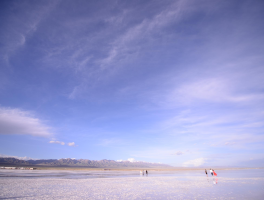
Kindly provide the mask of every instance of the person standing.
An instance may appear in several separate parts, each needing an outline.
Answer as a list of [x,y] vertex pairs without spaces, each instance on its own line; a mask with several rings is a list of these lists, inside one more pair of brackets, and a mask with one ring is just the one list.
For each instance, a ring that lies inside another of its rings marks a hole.
[[146,169],[146,175],[148,175],[148,171]]
[[205,168],[205,173],[207,177],[208,175],[207,174],[207,170]]
[[218,176],[217,175],[213,169],[213,172],[214,176]]
[[213,177],[213,172],[211,168],[210,171],[210,172]]

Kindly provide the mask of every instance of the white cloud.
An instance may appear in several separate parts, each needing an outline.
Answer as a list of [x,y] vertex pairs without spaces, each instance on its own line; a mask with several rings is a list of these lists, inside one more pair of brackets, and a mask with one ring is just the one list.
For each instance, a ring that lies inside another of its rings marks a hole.
[[15,158],[21,160],[36,160],[38,159],[34,159],[26,156],[25,157],[13,156],[2,154],[0,154],[0,157],[3,158]]
[[242,147],[246,143],[250,143],[264,141],[263,138],[260,134],[263,128],[264,124],[262,121],[264,116],[258,105],[254,106],[243,106],[243,110],[239,109],[233,109],[230,113],[230,111],[224,108],[220,107],[213,108],[209,106],[202,110],[195,109],[191,109],[183,111],[176,116],[164,121],[160,123],[159,127],[154,129],[157,130],[162,131],[172,136],[173,135],[178,137],[180,136],[186,138],[192,135],[191,139],[195,140],[199,140],[199,144],[201,142],[214,141],[214,146],[235,147]]
[[181,151],[178,151],[172,154],[173,155],[178,155],[176,156],[181,155],[185,154]]
[[146,162],[144,161],[138,161],[133,158],[129,158],[126,160],[121,160],[123,159],[117,160],[115,161],[117,162]]
[[72,143],[68,143],[68,146],[76,146],[74,142],[70,142]]
[[51,129],[50,128],[43,124],[41,120],[32,116],[33,115],[29,112],[18,109],[4,108],[0,108],[0,134],[21,134],[37,136],[46,137],[51,136],[52,134],[49,130]]
[[225,145],[227,146],[230,145],[234,145],[236,143],[234,142],[225,142],[224,146]]
[[201,99],[213,101],[219,101],[228,99],[227,91],[228,87],[227,88],[228,83],[226,81],[219,79],[205,79],[191,83],[186,84],[179,88],[176,95],[180,94],[180,96],[184,96],[185,98],[192,99]]
[[102,139],[102,140],[99,144],[99,145],[106,146],[117,145],[121,143],[121,140],[120,139],[112,138],[104,138],[106,139]]
[[128,161],[130,162],[134,162],[137,161],[133,158],[129,158]]
[[58,144],[65,145],[65,143],[60,141],[51,141],[48,143],[53,143]]
[[[65,142],[59,141],[55,141],[53,140],[48,143],[58,144],[65,145]],[[71,142],[66,144],[69,146],[76,146],[75,143],[76,142]]]
[[198,158],[196,159],[187,161],[182,164],[183,167],[197,167],[202,165],[205,164],[205,163],[207,159],[205,158]]
[[101,61],[101,67],[104,69],[106,65],[112,64],[115,60],[119,60],[116,58],[119,56],[127,57],[130,55],[126,53],[134,50],[138,50],[138,47],[134,45],[136,40],[137,41],[143,40],[147,37],[149,38],[153,32],[157,32],[169,24],[173,21],[178,21],[181,13],[181,9],[182,9],[186,6],[184,1],[177,1],[167,9],[156,15],[151,19],[146,19],[141,22],[141,23],[136,25],[128,30],[124,35],[120,36],[117,40],[113,42],[112,48],[108,51],[108,56],[102,60]]
[[[184,101],[188,101],[197,100],[197,99],[215,102],[237,102],[235,103],[244,102],[251,102],[255,100],[262,100],[264,97],[264,95],[259,93],[255,94],[250,94],[246,93],[244,94],[240,94],[235,91],[240,89],[238,85],[237,87],[234,82],[228,79],[224,78],[203,78],[202,80],[194,81],[196,82],[191,82],[181,86],[173,95],[182,96]],[[239,80],[240,85],[243,81],[244,80]]]
[[[4,27],[6,31],[2,36],[3,36],[3,38],[7,38],[12,37],[12,40],[4,39],[2,47],[3,51],[1,51],[2,55],[0,57],[0,61],[2,59],[1,58],[5,58],[7,64],[9,64],[9,59],[10,55],[14,53],[17,49],[25,44],[27,39],[27,36],[35,32],[37,29],[39,25],[49,14],[56,6],[58,2],[56,1],[48,3],[44,6],[39,8],[29,3],[19,4],[13,4],[14,8],[12,9],[25,10],[30,8],[31,12],[21,12],[18,18],[16,15],[11,14],[6,16],[6,22],[8,22],[4,24]],[[11,27],[10,24],[14,24]],[[25,23],[20,23],[22,22],[27,22]]]

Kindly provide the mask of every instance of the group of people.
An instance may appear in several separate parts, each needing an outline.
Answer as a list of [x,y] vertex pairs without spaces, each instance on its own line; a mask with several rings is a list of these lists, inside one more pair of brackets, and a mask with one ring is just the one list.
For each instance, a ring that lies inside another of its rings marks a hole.
[[[210,169],[210,172],[212,176],[217,176],[217,175],[213,169]],[[205,168],[205,173],[208,177],[207,173],[207,170]]]
[[146,175],[148,175],[148,171],[146,170],[147,171],[143,170],[142,171],[141,169],[140,174],[143,174],[144,176],[144,171],[145,171]]

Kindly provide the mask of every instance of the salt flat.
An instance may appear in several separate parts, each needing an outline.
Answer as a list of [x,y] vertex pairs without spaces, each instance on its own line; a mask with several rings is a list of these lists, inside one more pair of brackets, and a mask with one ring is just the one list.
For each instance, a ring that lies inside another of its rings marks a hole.
[[[226,177],[220,177],[192,176],[190,174],[186,176],[146,176],[128,177],[130,176],[109,178],[74,178],[73,176],[57,177],[52,177],[46,178],[42,176],[39,178],[35,176],[33,177],[20,177],[8,176],[0,178],[0,199],[263,199],[264,193],[262,190],[264,181],[264,177],[249,177],[245,178],[241,177],[230,178]],[[39,172],[32,172],[36,174]],[[19,173],[25,173],[20,171]]]

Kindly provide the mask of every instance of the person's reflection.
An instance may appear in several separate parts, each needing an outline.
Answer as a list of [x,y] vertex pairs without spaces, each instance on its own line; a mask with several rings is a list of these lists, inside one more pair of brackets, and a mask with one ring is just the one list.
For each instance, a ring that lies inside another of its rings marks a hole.
[[144,176],[144,170],[140,170],[140,176]]
[[218,178],[213,178],[213,183],[215,186],[218,182]]

